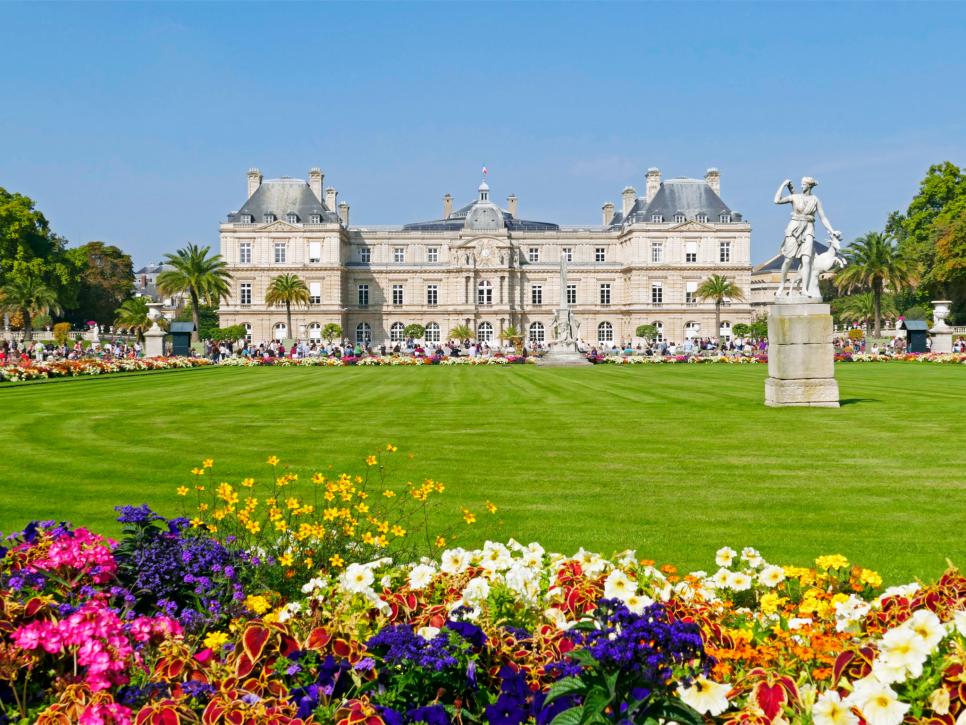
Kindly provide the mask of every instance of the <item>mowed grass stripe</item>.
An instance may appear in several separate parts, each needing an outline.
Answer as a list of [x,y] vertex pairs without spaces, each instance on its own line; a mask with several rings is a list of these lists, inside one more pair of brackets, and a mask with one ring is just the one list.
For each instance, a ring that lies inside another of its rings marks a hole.
[[582,546],[607,552],[632,546],[647,556],[689,567],[710,567],[714,550],[723,544],[758,546],[770,560],[806,563],[817,554],[837,551],[883,571],[891,580],[939,573],[948,557],[966,561],[966,487],[964,475],[966,429],[960,411],[966,390],[964,371],[939,365],[837,365],[844,406],[839,410],[766,409],[761,403],[766,366],[669,366],[550,369],[533,368],[349,368],[223,369],[73,380],[51,384],[0,388],[1,477],[0,528],[8,531],[32,518],[63,518],[117,532],[111,515],[114,504],[147,502],[170,514],[179,512],[175,486],[192,481],[188,471],[206,457],[215,458],[218,481],[268,475],[267,455],[278,455],[298,472],[360,470],[365,456],[392,442],[414,457],[393,456],[391,479],[397,483],[429,477],[447,482],[447,526],[461,504],[479,510],[487,499],[500,506],[499,514],[462,529],[461,544],[478,544],[484,537],[532,539],[568,552]]

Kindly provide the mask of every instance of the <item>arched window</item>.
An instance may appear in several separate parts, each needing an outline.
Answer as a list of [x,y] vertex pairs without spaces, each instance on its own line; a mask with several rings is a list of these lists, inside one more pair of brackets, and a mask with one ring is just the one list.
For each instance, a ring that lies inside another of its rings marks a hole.
[[425,326],[425,338],[426,342],[439,343],[440,341],[440,327],[438,323],[430,322]]
[[273,339],[278,340],[283,340],[287,339],[288,335],[287,325],[283,322],[279,322],[274,325],[273,330]]
[[720,337],[730,339],[732,335],[731,323],[728,321],[722,321],[719,332]]
[[372,332],[370,324],[363,321],[356,326],[356,343],[362,345],[367,345],[371,343],[372,337]]
[[308,339],[311,341],[317,342],[321,341],[322,337],[322,327],[320,323],[314,322],[309,325],[308,330]]
[[685,325],[685,338],[690,339],[699,336],[700,330],[700,324],[695,321],[688,321]]
[[652,323],[656,329],[656,341],[664,341],[664,326],[662,321],[656,321]]
[[545,328],[542,322],[532,322],[529,327],[529,340],[533,343],[543,343],[545,339]]
[[492,305],[493,299],[493,294],[492,285],[488,280],[483,280],[478,285],[478,305]]
[[477,339],[481,342],[489,342],[493,336],[493,328],[491,323],[487,322],[480,322],[477,328]]
[[404,331],[405,327],[403,323],[399,322],[395,322],[390,327],[390,342],[401,342],[404,338]]
[[245,338],[248,343],[252,342],[253,338],[253,329],[251,323],[244,323],[245,331]]
[[606,343],[613,342],[613,327],[610,322],[604,321],[599,324],[597,330],[597,338],[599,343]]

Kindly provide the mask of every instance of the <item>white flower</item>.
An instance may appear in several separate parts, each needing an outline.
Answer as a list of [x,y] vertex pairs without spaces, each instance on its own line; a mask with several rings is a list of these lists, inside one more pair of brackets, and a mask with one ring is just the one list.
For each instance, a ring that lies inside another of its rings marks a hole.
[[829,690],[820,695],[812,710],[814,725],[857,725],[859,720],[851,711],[848,704],[844,703],[841,699],[838,692],[834,690]]
[[731,547],[723,547],[716,552],[715,563],[720,567],[730,567],[737,553]]
[[896,596],[901,597],[909,597],[921,588],[918,583],[909,583],[909,584],[894,586],[887,589],[875,600],[875,604],[881,604],[885,599]]
[[611,599],[617,599],[624,601],[630,596],[636,593],[636,582],[632,581],[622,570],[614,570],[609,574],[604,583],[604,598]]
[[954,613],[953,616],[952,623],[960,635],[966,637],[966,610],[961,610]]
[[787,621],[787,625],[790,630],[801,628],[801,627],[812,624],[813,620],[810,618],[791,618]]
[[635,566],[637,563],[636,551],[632,550],[626,550],[617,555],[616,563],[621,567],[628,568]]
[[485,600],[489,594],[490,588],[488,583],[484,577],[475,577],[469,581],[463,591],[462,596],[463,600],[469,605],[474,606]]
[[736,592],[745,591],[751,588],[752,584],[752,579],[748,574],[741,572],[731,572],[728,577],[727,586]]
[[727,588],[731,573],[729,570],[725,568],[720,568],[711,579],[716,588]]
[[502,544],[487,541],[483,549],[480,564],[484,570],[491,572],[495,572],[504,570],[510,567],[513,561],[510,551]]
[[311,594],[316,590],[325,588],[327,585],[327,579],[317,577],[311,579],[301,587],[301,592],[305,594]]
[[435,575],[435,570],[432,566],[420,564],[414,567],[410,572],[408,579],[409,587],[414,590],[421,590],[428,586],[432,581]]
[[[903,625],[885,632],[879,644],[879,655],[873,664],[873,671],[878,675],[880,671],[884,674],[888,673],[887,677],[879,677],[885,681],[890,682],[903,681],[903,671],[916,678],[922,674],[922,667],[929,654],[929,649],[925,641],[914,631]],[[900,679],[894,679],[898,672]]]
[[764,561],[759,552],[751,547],[746,547],[742,550],[741,559],[747,562],[750,567],[757,568],[763,565]]
[[340,577],[340,585],[347,591],[354,593],[366,593],[375,579],[371,567],[355,563],[349,565]]
[[442,572],[451,575],[460,573],[469,565],[470,557],[467,551],[461,548],[455,548],[444,551],[441,556],[440,563],[440,568]]
[[902,626],[911,630],[925,642],[927,647],[930,651],[934,649],[944,637],[946,633],[944,628],[940,620],[936,614],[928,610],[921,609],[914,612],[908,620],[904,622]]
[[758,577],[758,582],[765,587],[773,588],[786,579],[783,567],[773,565],[769,565],[762,569]]
[[417,629],[417,635],[424,639],[428,641],[433,639],[439,634],[440,630],[439,628],[430,626],[425,626]]
[[633,594],[624,600],[624,603],[631,612],[638,615],[642,614],[644,609],[652,604],[653,600],[645,595]]
[[899,725],[903,719],[910,706],[899,701],[894,690],[886,684],[882,684],[873,678],[868,677],[855,683],[855,688],[846,701],[858,708],[869,725]]
[[278,621],[282,623],[286,622],[293,616],[301,612],[302,607],[299,602],[290,602],[283,607],[279,612],[278,617]]
[[861,623],[865,618],[871,608],[869,604],[852,593],[845,601],[834,603],[836,626],[837,632],[859,632]]
[[728,708],[727,694],[731,688],[730,684],[719,684],[707,679],[703,676],[697,676],[688,688],[679,688],[677,693],[681,700],[701,714],[709,714],[714,717],[719,715]]

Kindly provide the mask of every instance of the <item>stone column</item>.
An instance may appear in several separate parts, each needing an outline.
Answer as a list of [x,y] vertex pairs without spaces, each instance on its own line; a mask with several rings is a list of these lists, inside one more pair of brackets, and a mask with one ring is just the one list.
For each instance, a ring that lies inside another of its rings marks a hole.
[[765,404],[774,407],[792,406],[839,407],[839,390],[834,375],[834,353],[832,341],[832,321],[828,303],[795,300],[787,302],[779,301],[769,306],[768,329],[768,377],[765,384]]

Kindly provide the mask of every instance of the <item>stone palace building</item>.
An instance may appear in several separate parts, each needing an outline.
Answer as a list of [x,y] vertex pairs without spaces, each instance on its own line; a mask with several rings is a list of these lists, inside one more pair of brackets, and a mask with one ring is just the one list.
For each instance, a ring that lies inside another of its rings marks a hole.
[[[619,209],[606,202],[599,225],[568,226],[519,218],[517,197],[507,196],[505,209],[493,202],[487,182],[480,183],[474,200],[456,209],[446,193],[439,219],[388,227],[351,225],[348,203],[338,202],[335,188],[323,188],[323,173],[312,168],[307,181],[290,178],[267,180],[255,169],[248,172],[247,201],[220,226],[220,249],[233,278],[231,296],[220,307],[220,325],[244,324],[254,342],[288,338],[319,339],[326,323],[338,323],[350,340],[378,344],[402,340],[404,327],[413,322],[425,326],[427,342],[445,341],[455,325],[467,324],[481,341],[495,341],[510,324],[533,342],[548,342],[554,313],[565,293],[580,324],[580,338],[590,344],[630,340],[640,324],[655,324],[664,339],[680,343],[685,337],[714,335],[714,304],[694,298],[698,284],[713,273],[728,276],[750,295],[750,224],[721,200],[719,171],[710,168],[703,179],[675,178],[662,181],[659,169],[647,170],[644,197],[631,187],[624,188]],[[286,329],[285,307],[266,307],[263,297],[271,278],[293,272],[304,279],[311,295],[309,305],[292,308],[292,331]],[[733,302],[722,310],[720,335],[730,335],[731,325],[752,320],[749,302]],[[568,261],[567,290],[560,289],[560,257]]]

